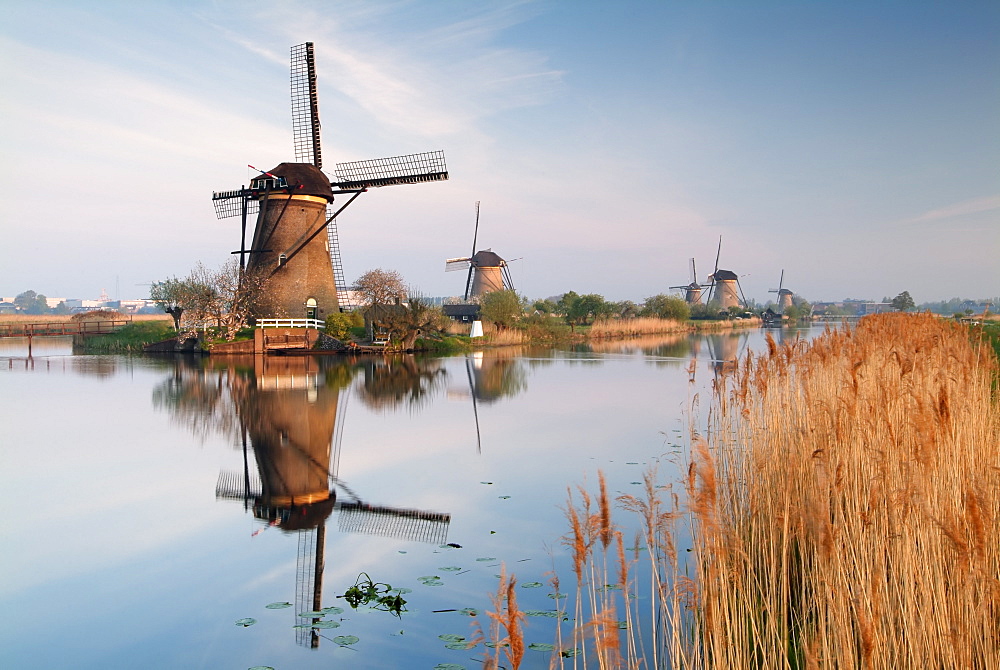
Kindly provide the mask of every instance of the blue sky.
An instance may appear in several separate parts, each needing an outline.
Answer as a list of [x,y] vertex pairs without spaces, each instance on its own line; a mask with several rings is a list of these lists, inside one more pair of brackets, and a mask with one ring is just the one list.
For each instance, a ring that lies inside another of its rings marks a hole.
[[461,294],[465,275],[444,272],[444,259],[469,253],[477,199],[481,204],[480,244],[509,259],[516,288],[531,298],[574,291],[637,301],[688,281],[688,257],[696,256],[700,281],[712,270],[719,236],[723,236],[720,266],[738,272],[746,295],[765,302],[784,268],[786,285],[810,301],[880,297],[908,290],[917,301],[1000,295],[1000,2],[338,2],[0,2],[0,148],[5,189],[0,227],[0,295],[13,295],[29,288],[58,297],[144,296],[147,282],[185,273],[198,261],[218,267],[239,244],[238,221],[216,221],[209,196],[249,181],[248,163],[266,169],[292,157],[288,85],[289,46],[309,40],[316,46],[325,163],[444,149],[451,181],[376,189],[361,196],[338,220],[347,279],[375,267],[398,270],[415,290],[429,296]]

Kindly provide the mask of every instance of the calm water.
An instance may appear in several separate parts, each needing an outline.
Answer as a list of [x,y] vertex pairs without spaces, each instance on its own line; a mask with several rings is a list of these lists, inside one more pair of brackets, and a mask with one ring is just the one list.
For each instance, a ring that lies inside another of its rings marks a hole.
[[[645,340],[569,351],[496,350],[468,357],[372,359],[274,357],[254,360],[71,356],[68,341],[36,339],[29,361],[25,342],[0,339],[0,499],[4,512],[0,528],[0,668],[251,668],[430,668],[447,663],[478,669],[483,649],[449,650],[439,635],[472,636],[473,617],[454,610],[487,608],[502,564],[523,584],[546,581],[554,568],[568,585],[574,579],[560,538],[567,530],[563,512],[568,488],[585,484],[595,491],[597,470],[604,470],[612,493],[637,493],[644,468],[657,463],[660,481],[675,480],[695,394],[704,408],[719,361],[763,346],[763,334],[756,330],[742,334]],[[408,591],[404,616],[349,608],[340,596],[362,573]],[[518,589],[522,610],[553,611],[556,605],[548,587]],[[554,643],[552,617],[528,618],[526,642]],[[299,613],[334,605],[347,611],[323,617],[339,627],[315,629]],[[523,667],[548,668],[548,653],[528,651]],[[347,647],[338,644],[338,635],[359,638]],[[268,610],[268,603],[292,603],[291,607]],[[234,623],[246,617],[257,621],[246,627]],[[784,337],[810,336],[785,330]]]

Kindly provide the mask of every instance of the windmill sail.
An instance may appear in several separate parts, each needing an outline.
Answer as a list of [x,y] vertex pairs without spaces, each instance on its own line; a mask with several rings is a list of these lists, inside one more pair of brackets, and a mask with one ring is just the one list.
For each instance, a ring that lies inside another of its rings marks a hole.
[[295,162],[310,163],[321,170],[322,166],[316,75],[313,42],[308,42],[303,44],[291,47],[291,105]]

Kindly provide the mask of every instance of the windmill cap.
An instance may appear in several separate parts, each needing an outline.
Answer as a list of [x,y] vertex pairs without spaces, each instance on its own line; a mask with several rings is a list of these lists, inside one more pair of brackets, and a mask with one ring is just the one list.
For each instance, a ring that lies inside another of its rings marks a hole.
[[735,272],[728,270],[718,269],[714,274],[715,280],[720,281],[732,280],[736,280],[739,278]]
[[473,265],[480,267],[500,267],[506,263],[498,254],[488,250],[477,252],[472,258]]
[[[320,170],[310,163],[283,163],[268,171],[274,175],[284,178],[288,185],[290,195],[306,195],[322,197],[332,201],[333,197],[329,180]],[[253,180],[268,179],[267,174],[263,174]]]

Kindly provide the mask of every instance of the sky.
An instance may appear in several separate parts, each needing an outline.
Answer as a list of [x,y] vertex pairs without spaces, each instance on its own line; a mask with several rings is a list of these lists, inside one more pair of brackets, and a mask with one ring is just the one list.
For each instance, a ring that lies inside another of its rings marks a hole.
[[236,2],[228,0],[155,2],[0,0],[0,150],[4,188],[0,218],[0,296],[31,289],[51,297],[96,298],[103,288],[113,298],[146,298],[150,282],[187,274],[197,262],[219,268],[239,246],[239,219],[216,220],[210,194],[249,183],[251,164],[265,170],[293,159],[289,91],[289,47],[315,42],[324,164],[443,149],[451,178],[444,182],[371,189],[337,218],[347,281],[376,267],[399,271],[413,292],[428,296],[461,295],[466,274],[444,272],[444,260],[471,252],[477,200],[481,203],[478,245],[508,258],[515,289],[531,299],[572,291],[637,302],[689,282],[689,257],[703,283],[715,264],[738,273],[746,298],[768,301],[784,270],[784,285],[808,300],[877,299],[907,290],[917,302],[1000,296],[1000,3],[993,1],[604,2],[550,0],[476,3],[454,0]]

